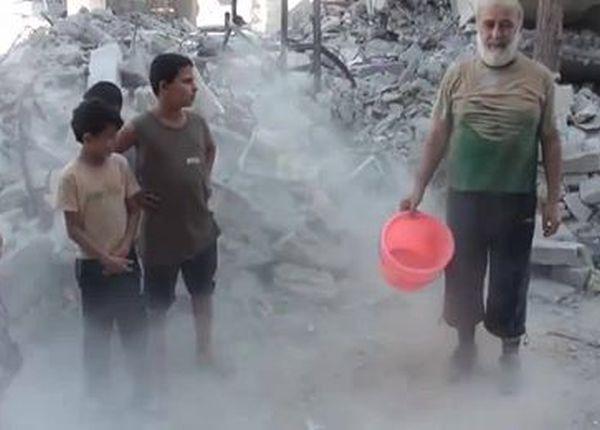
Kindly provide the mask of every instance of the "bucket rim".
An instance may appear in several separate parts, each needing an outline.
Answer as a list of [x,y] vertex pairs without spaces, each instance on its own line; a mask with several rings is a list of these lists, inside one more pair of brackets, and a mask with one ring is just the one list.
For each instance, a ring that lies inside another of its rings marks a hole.
[[[453,235],[449,227],[437,218],[421,211],[400,211],[388,219],[381,230],[379,252],[385,256],[391,263],[397,269],[425,275],[440,272],[450,263],[455,251],[455,244]],[[449,248],[447,254],[443,260],[444,262],[430,268],[424,269],[409,267],[398,262],[391,254],[385,245],[385,235],[391,225],[400,218],[407,218],[405,217],[422,218],[430,220],[437,224],[441,227],[444,234],[449,241]]]

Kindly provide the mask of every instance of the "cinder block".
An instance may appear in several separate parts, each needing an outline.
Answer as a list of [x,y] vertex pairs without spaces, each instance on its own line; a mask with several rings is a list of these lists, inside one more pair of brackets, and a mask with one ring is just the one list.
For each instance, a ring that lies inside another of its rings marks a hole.
[[581,268],[565,266],[552,266],[549,271],[549,278],[555,281],[569,285],[581,290],[586,289],[592,272],[592,267],[583,267]]
[[578,152],[573,154],[565,155],[563,159],[563,173],[568,174],[583,174],[596,172],[600,171],[600,154],[595,151],[588,151],[584,152]]
[[565,187],[569,188],[570,189],[579,189],[580,183],[585,181],[589,179],[589,176],[586,174],[565,174],[567,175],[563,175],[563,177],[562,181]]
[[554,240],[537,238],[533,242],[533,246],[531,258],[532,263],[542,265],[553,266],[587,267],[589,264],[588,252],[583,244],[575,242],[558,241]]
[[568,193],[563,199],[568,209],[575,218],[580,222],[587,222],[593,214],[593,210],[582,202],[579,193]]
[[600,177],[595,177],[587,180],[581,183],[579,192],[582,201],[586,203],[591,205],[595,205],[600,203]]

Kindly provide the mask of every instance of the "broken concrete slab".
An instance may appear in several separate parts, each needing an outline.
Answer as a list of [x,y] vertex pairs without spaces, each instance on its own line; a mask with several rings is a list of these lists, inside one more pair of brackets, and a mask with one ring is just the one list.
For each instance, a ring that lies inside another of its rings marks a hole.
[[452,7],[455,15],[459,16],[459,24],[461,27],[465,25],[471,21],[475,19],[475,8],[471,0],[451,0]]
[[587,222],[593,214],[593,210],[581,201],[579,193],[573,192],[565,195],[563,199],[568,209],[573,216],[580,222]]
[[583,174],[592,173],[600,171],[600,153],[593,151],[586,151],[582,152],[578,152],[573,154],[566,154],[563,158],[563,173],[568,174]]
[[587,267],[591,265],[591,257],[583,244],[575,242],[560,241],[548,239],[535,238],[533,242],[531,261],[534,264],[549,266],[561,265],[573,267]]
[[564,266],[553,266],[549,268],[548,275],[549,278],[555,281],[569,285],[579,290],[586,290],[592,273],[592,267],[581,267],[583,268]]
[[80,9],[86,9],[90,11],[98,9],[106,9],[107,3],[106,5],[106,0],[66,0],[67,8],[67,13],[70,15],[76,14],[82,10]]
[[[15,319],[21,317],[31,310],[39,301],[43,297],[48,297],[50,291],[60,293],[60,286],[54,277],[58,270],[53,270],[53,260],[54,242],[48,237],[40,236],[29,243],[23,248],[12,254],[4,256],[0,268],[1,291],[3,301],[7,308],[10,318]],[[36,269],[31,271],[32,264]]]
[[322,302],[328,302],[334,299],[339,294],[339,290],[336,285],[333,275],[326,271],[304,267],[293,264],[285,263],[276,266],[273,270],[273,274],[274,284],[284,290],[311,301]]
[[582,201],[590,205],[595,205],[600,203],[600,177],[594,177],[580,183],[579,193]]
[[586,174],[565,174],[562,179],[563,185],[570,190],[579,190],[580,183],[589,179],[589,176]]
[[119,65],[122,59],[122,55],[119,45],[116,43],[108,43],[92,51],[90,58],[88,82],[88,88],[100,81],[106,81],[114,83],[119,83]]

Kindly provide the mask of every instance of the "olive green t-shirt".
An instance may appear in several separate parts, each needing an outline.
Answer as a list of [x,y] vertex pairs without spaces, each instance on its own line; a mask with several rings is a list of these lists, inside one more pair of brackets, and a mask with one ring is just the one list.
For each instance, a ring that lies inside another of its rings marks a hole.
[[204,119],[196,113],[188,111],[186,124],[181,128],[171,128],[160,122],[150,111],[136,117],[133,122],[137,138],[136,147],[136,171],[142,188],[157,195],[160,201],[157,209],[144,211],[142,218],[139,245],[140,254],[145,264],[156,265],[166,265],[179,264],[211,245],[216,240],[218,229],[208,206],[208,173],[207,147],[213,143],[210,131]]
[[450,188],[459,191],[479,191],[517,193],[535,193],[536,184],[538,149],[541,136],[555,130],[554,109],[554,80],[550,71],[542,65],[520,54],[513,63],[501,68],[489,68],[478,58],[472,58],[453,65],[444,76],[433,111],[433,118],[448,120],[451,125],[449,156],[449,170]]

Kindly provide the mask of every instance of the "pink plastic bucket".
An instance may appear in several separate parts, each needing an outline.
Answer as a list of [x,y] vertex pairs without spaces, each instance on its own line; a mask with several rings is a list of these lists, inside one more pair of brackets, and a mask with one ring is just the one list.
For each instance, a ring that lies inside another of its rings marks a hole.
[[382,230],[380,242],[380,263],[383,276],[387,283],[395,288],[405,291],[415,291],[421,289],[439,277],[450,261],[454,253],[454,240],[451,231],[444,223],[429,215],[419,212],[400,212],[387,221]]

